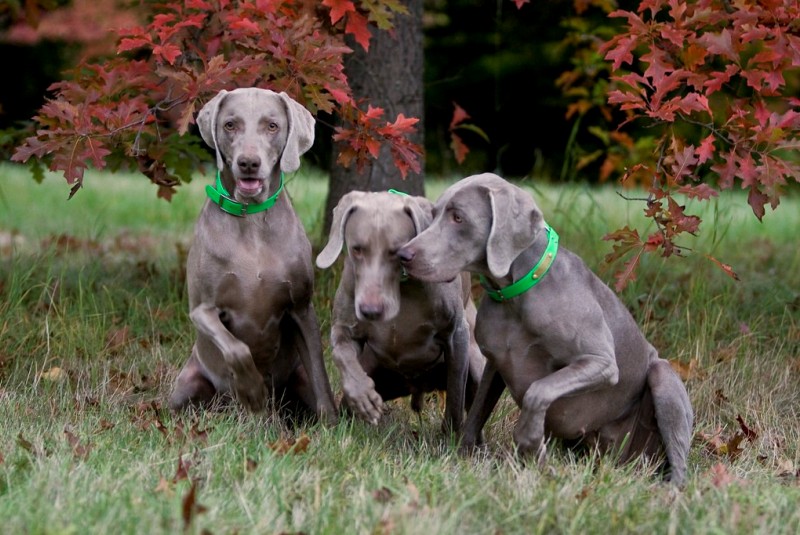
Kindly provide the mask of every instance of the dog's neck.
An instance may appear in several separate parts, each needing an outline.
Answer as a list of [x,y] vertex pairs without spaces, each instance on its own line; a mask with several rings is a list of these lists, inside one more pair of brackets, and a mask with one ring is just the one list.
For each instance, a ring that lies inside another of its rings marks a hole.
[[527,275],[534,266],[541,260],[547,249],[549,241],[549,236],[547,231],[543,227],[538,230],[533,242],[529,247],[521,252],[513,261],[508,272],[505,276],[498,278],[491,275],[487,268],[485,278],[490,281],[495,288],[504,288],[512,284]]

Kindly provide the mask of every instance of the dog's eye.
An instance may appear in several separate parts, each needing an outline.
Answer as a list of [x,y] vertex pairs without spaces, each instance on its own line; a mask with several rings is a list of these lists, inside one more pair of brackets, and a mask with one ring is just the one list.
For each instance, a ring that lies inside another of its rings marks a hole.
[[274,132],[278,130],[278,126],[277,123],[273,122],[270,122],[268,125],[268,129],[270,132]]
[[453,212],[451,216],[453,221],[454,222],[458,224],[462,223],[463,220],[461,216],[457,213]]
[[224,126],[223,126],[226,131],[233,131],[235,128],[235,123],[232,121],[228,121],[224,123]]
[[357,258],[360,258],[363,254],[364,250],[362,246],[358,245],[355,245],[351,247],[350,252],[351,250],[351,255]]

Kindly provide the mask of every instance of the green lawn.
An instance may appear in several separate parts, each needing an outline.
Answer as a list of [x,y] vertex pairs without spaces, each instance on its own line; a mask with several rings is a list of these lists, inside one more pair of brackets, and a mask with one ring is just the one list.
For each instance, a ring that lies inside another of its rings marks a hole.
[[[621,295],[661,354],[682,370],[696,413],[695,439],[689,458],[689,484],[681,492],[658,482],[651,467],[635,463],[620,468],[604,457],[578,456],[551,445],[545,469],[522,466],[511,457],[516,408],[505,396],[486,428],[488,451],[471,458],[459,458],[451,441],[439,432],[442,400],[431,398],[420,418],[398,401],[376,428],[347,418],[331,429],[308,423],[292,428],[269,414],[254,416],[232,410],[174,417],[162,408],[172,380],[188,354],[194,336],[187,312],[182,262],[210,175],[181,188],[170,204],[155,198],[155,187],[139,176],[88,174],[85,188],[67,203],[68,185],[53,175],[38,185],[17,167],[2,165],[0,169],[0,522],[3,533],[165,533],[483,534],[624,533],[800,533],[800,304],[800,197],[789,196],[759,224],[738,191],[702,207],[703,225],[700,237],[682,242],[696,251],[686,258],[647,258],[636,282]],[[567,247],[581,254],[608,281],[613,274],[601,264],[611,245],[601,236],[625,224],[647,231],[640,204],[624,201],[611,186],[598,188],[527,181],[528,187]],[[316,245],[326,190],[324,175],[301,171],[286,185]],[[339,276],[337,270],[317,272],[316,304],[326,347],[332,297]],[[699,253],[708,253],[733,266],[742,280],[735,283]],[[428,195],[435,199],[448,182],[430,182]],[[279,451],[299,438],[298,452]],[[338,391],[339,377],[329,362],[332,383]]]

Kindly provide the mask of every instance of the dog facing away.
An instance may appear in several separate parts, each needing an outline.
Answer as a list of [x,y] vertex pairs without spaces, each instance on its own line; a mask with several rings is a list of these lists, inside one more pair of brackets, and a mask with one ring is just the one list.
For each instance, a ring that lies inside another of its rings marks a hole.
[[334,264],[345,244],[347,251],[342,276],[335,295],[331,333],[333,359],[341,375],[344,400],[355,413],[371,424],[377,424],[384,410],[384,401],[411,395],[413,410],[420,412],[424,393],[437,390],[446,391],[446,408],[443,429],[461,432],[466,396],[469,403],[483,371],[484,359],[474,338],[474,319],[476,311],[470,295],[469,275],[460,276],[449,282],[429,283],[406,277],[395,252],[430,223],[431,202],[425,198],[387,192],[353,191],[342,197],[335,209],[328,242],[316,259],[317,266],[324,269]]
[[637,456],[666,459],[667,477],[677,485],[684,484],[693,423],[692,408],[684,386],[667,361],[648,343],[623,303],[577,256],[564,248],[555,249],[552,243],[557,234],[546,226],[542,213],[528,193],[495,174],[469,176],[451,186],[436,200],[432,224],[397,252],[410,275],[429,281],[453,280],[465,269],[482,275],[491,292],[524,289],[517,297],[485,296],[478,310],[476,337],[487,362],[478,392],[465,424],[463,447],[470,449],[479,441],[479,434],[506,386],[522,411],[513,434],[518,451],[522,455],[537,455],[542,463],[548,435],[618,454],[622,462]]
[[209,403],[217,394],[231,395],[250,411],[265,409],[271,396],[277,404],[309,409],[328,424],[336,421],[337,415],[324,363],[318,321],[312,305],[313,273],[311,245],[283,187],[283,172],[293,172],[300,166],[300,156],[311,147],[314,137],[314,119],[305,108],[285,94],[253,87],[220,92],[201,109],[196,120],[204,141],[216,150],[219,177],[216,188],[207,188],[209,196],[199,216],[187,262],[190,317],[198,333],[190,356],[176,379],[169,403],[172,410]]

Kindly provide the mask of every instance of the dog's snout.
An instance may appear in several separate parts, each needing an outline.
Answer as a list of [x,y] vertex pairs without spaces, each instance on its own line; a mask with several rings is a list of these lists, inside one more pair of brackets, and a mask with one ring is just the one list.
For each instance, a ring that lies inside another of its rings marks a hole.
[[407,247],[400,248],[397,253],[397,256],[404,265],[410,262],[414,259],[415,253],[413,250]]
[[364,319],[372,321],[381,319],[384,313],[384,305],[381,303],[362,303],[359,307],[359,311]]
[[260,168],[261,164],[261,158],[257,155],[248,156],[242,155],[237,158],[237,165],[242,173],[247,175],[256,174]]

